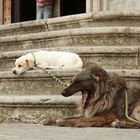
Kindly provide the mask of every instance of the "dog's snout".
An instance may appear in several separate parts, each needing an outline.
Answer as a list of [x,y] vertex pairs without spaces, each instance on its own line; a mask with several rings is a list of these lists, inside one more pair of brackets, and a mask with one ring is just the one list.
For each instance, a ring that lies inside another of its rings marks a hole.
[[13,73],[16,74],[17,74],[16,70],[12,70]]
[[65,89],[62,93],[63,96],[66,97],[67,97],[67,95]]
[[62,91],[62,95],[65,96],[66,92],[64,91]]
[[74,95],[70,93],[65,90],[63,90],[62,93],[63,96],[66,97],[67,97]]

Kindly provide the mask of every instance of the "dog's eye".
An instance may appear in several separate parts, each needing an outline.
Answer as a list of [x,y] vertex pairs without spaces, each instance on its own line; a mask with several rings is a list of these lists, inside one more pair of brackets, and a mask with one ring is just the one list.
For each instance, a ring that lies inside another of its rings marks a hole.
[[18,67],[21,67],[23,65],[18,65]]
[[73,82],[73,80],[70,80],[71,85]]
[[79,86],[79,81],[75,81],[75,85],[78,86]]

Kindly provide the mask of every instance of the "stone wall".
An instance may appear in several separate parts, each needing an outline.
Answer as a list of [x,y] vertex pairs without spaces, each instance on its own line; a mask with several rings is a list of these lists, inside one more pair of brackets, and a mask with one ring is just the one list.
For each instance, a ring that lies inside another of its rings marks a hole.
[[108,2],[108,10],[111,11],[120,11],[124,10],[131,11],[140,11],[140,0],[107,0]]

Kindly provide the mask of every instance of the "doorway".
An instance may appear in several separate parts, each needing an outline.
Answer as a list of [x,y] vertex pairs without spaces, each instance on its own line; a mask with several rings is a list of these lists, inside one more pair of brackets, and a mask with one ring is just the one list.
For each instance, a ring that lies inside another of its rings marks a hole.
[[61,16],[70,15],[84,13],[86,12],[86,0],[61,0],[61,4],[60,5],[61,9],[60,10],[60,14]]
[[25,0],[12,0],[11,7],[12,7],[11,10],[11,15],[12,23],[17,22],[27,21],[31,20],[35,20],[36,18],[36,4],[35,0],[27,0],[29,1]]
[[[11,7],[11,19],[12,23],[25,21],[34,20],[36,19],[36,4],[35,0],[12,0]],[[86,11],[86,0],[60,0],[60,9],[57,9],[60,11],[60,15],[59,16],[71,15],[76,14],[85,13]],[[56,0],[57,1],[56,3],[58,4],[58,1]]]
[[20,0],[20,21],[22,21],[35,20],[36,18],[36,4],[35,0]]

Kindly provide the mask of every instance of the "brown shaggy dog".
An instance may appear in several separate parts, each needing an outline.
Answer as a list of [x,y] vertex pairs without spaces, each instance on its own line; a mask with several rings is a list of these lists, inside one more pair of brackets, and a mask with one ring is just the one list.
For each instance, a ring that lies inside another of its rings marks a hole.
[[77,92],[81,91],[82,93],[82,100],[81,104],[83,111],[83,116],[75,118],[67,119],[61,119],[56,121],[57,125],[62,126],[84,127],[101,126],[110,126],[122,128],[140,128],[140,124],[132,121],[129,121],[125,116],[125,89],[128,95],[128,115],[134,119],[140,121],[140,89],[135,86],[131,84],[126,82],[123,78],[114,73],[110,74],[108,73],[100,67],[95,65],[91,65],[91,66],[84,70],[83,70],[75,76],[74,77],[70,86],[64,89],[62,93],[63,96],[67,97],[71,96]]

